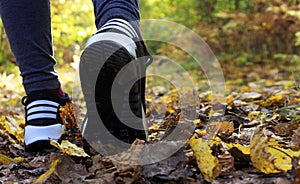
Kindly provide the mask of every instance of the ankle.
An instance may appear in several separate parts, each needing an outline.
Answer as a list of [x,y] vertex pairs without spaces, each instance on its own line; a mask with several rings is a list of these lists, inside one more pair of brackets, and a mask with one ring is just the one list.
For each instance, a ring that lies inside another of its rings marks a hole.
[[54,92],[59,96],[63,98],[66,96],[66,95],[62,88],[60,87],[61,88],[54,89]]

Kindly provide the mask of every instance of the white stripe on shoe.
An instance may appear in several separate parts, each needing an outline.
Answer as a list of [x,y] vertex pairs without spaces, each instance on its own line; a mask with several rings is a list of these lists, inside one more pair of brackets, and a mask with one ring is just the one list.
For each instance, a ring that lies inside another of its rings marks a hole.
[[42,119],[47,118],[52,119],[56,119],[57,115],[58,114],[46,113],[38,113],[36,114],[32,114],[27,116],[27,121],[30,121],[36,119]]
[[123,19],[116,18],[114,19],[109,20],[106,24],[113,23],[120,23],[129,30],[131,30],[132,33],[134,33],[135,37],[138,37],[138,35],[135,30],[129,22]]
[[46,100],[37,100],[35,101],[34,101],[30,103],[26,106],[26,109],[28,109],[32,107],[32,106],[39,105],[46,105],[58,107],[59,105],[60,104],[52,101]]
[[60,138],[64,132],[64,125],[60,124],[53,124],[55,125],[43,126],[35,126],[29,125],[25,126],[25,130],[24,141],[25,145],[28,145],[37,141],[47,140],[52,139],[56,140]]
[[32,120],[45,118],[50,119],[56,119],[58,111],[59,103],[54,102],[49,100],[37,100],[30,103],[26,106],[27,112],[26,111],[27,116],[26,121],[30,121]]
[[46,112],[44,111],[49,112],[53,112],[57,113],[58,109],[58,108],[46,106],[38,106],[36,107],[30,108],[27,112],[27,114],[30,114],[36,112],[42,111]]
[[135,38],[136,36],[138,39],[138,36],[135,30],[131,27],[130,27],[127,25],[118,21],[112,21],[110,22],[109,22],[102,26],[98,32],[103,31],[101,30],[109,29],[110,26],[114,26],[113,28],[118,30],[120,31],[124,31],[127,35],[128,36],[131,38]]
[[86,48],[92,44],[96,42],[103,41],[113,41],[119,44],[126,49],[129,53],[131,55],[136,59],[137,58],[136,51],[137,47],[134,41],[130,38],[124,35],[119,33],[109,32],[102,32],[104,33],[99,33],[94,35],[87,41]]
[[127,30],[122,27],[115,25],[113,25],[114,23],[111,23],[112,25],[108,25],[110,24],[104,26],[100,29],[97,31],[100,32],[106,30],[112,29],[116,29],[127,35],[128,37],[133,38],[135,37]]

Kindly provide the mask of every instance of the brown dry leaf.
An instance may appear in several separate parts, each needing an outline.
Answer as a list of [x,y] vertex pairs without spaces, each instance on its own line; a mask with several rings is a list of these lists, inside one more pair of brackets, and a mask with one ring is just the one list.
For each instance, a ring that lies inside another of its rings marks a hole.
[[47,165],[48,170],[38,178],[35,182],[36,183],[85,183],[84,179],[87,175],[87,172],[85,166],[81,164],[76,164],[74,160],[69,156],[65,154],[60,154],[53,152],[49,154],[51,155],[47,155]]
[[264,133],[264,128],[262,127],[258,127],[255,131],[251,139],[250,150],[250,154],[251,160],[254,166],[255,167],[262,172],[267,173],[265,174],[276,173],[285,172],[292,169],[292,156],[298,156],[300,155],[300,151],[296,152],[293,151],[289,149],[284,149],[279,146],[276,140],[272,138],[268,138]]
[[71,129],[77,126],[75,117],[74,113],[73,104],[71,102],[67,102],[65,106],[61,107],[60,106],[59,112],[60,110],[60,116],[63,121],[63,122],[67,129]]
[[196,138],[196,136],[194,136],[190,139],[189,143],[195,155],[197,162],[198,167],[205,178],[206,179],[211,180],[217,178],[221,172],[221,167],[219,164],[218,158],[212,155],[212,151],[210,145],[210,141],[205,140],[201,138]]
[[226,152],[224,154],[216,156],[218,157],[218,158],[221,169],[222,174],[223,173],[232,171],[234,167],[234,159],[231,155],[230,153]]
[[275,133],[274,131],[275,135],[282,136],[287,136],[291,135],[292,131],[290,128],[290,125],[286,123],[279,123],[277,124],[273,127],[275,131]]
[[156,163],[141,166],[141,175],[147,179],[155,178],[159,179],[163,181],[178,180],[181,178],[185,178],[188,177],[189,171],[187,170],[185,161],[186,159],[185,153],[183,149],[181,149],[175,153],[171,156],[163,160]]
[[61,150],[63,152],[71,156],[82,157],[91,157],[87,154],[86,154],[84,150],[76,145],[71,143],[67,140],[62,140],[61,144],[60,145],[57,141],[53,140],[50,140],[50,144]]
[[117,154],[104,157],[106,158],[112,161],[112,162],[118,169],[122,169],[123,167],[127,168],[129,164],[134,166],[139,164],[140,162],[141,157],[143,153],[143,149],[145,144],[145,141],[137,139],[131,144],[131,147],[127,150]]
[[294,184],[300,184],[300,167],[299,165],[296,169],[295,180]]
[[7,165],[11,163],[12,162],[23,162],[24,160],[25,159],[21,157],[11,158],[7,157],[6,155],[0,154],[0,163],[4,165]]
[[113,163],[114,166],[116,166],[112,168],[117,170],[113,172],[112,173],[108,173],[101,177],[102,181],[101,183],[135,183],[139,178],[140,170],[139,161],[142,157],[145,141],[140,140],[136,139],[128,150],[125,151],[117,154],[104,157],[102,160],[108,162]]
[[300,126],[299,128],[293,131],[293,134],[292,139],[290,143],[290,146],[295,149],[299,149],[300,145]]
[[224,133],[229,134],[233,133],[234,129],[234,123],[232,122],[211,122],[209,126],[207,128],[207,133],[209,134],[215,132],[220,133]]
[[61,107],[60,108],[60,116],[67,130],[65,136],[68,137],[68,140],[72,140],[81,141],[83,140],[82,135],[80,131],[76,122],[74,107],[73,103],[72,102],[68,102],[65,106]]
[[101,176],[101,178],[96,180],[96,181],[91,180],[92,182],[90,183],[101,183],[105,184],[118,183],[130,184],[134,183],[138,183],[139,175],[139,170],[134,169],[134,168],[129,167],[124,170],[118,170],[111,173],[107,173]]
[[88,169],[89,173],[92,173],[96,175],[98,174],[100,175],[104,173],[102,172],[106,172],[104,170],[106,169],[105,166],[102,161],[103,160],[103,156],[99,154],[92,157],[92,159],[93,163],[91,167]]

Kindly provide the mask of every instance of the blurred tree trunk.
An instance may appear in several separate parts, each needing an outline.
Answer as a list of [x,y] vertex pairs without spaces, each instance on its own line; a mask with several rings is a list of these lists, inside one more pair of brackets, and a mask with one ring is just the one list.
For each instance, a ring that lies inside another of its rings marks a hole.
[[240,9],[240,0],[235,0],[235,9],[238,10]]

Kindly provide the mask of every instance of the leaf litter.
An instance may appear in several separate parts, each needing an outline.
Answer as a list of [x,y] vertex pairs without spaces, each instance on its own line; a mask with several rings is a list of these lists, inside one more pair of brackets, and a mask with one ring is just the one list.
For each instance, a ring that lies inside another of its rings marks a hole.
[[[74,109],[83,105],[71,104],[61,109],[61,115],[67,128],[67,134],[59,141],[51,141],[56,148],[37,153],[25,153],[23,147],[23,132],[24,124],[22,107],[17,105],[20,101],[10,102],[9,96],[13,96],[12,100],[20,99],[22,94],[1,88],[2,94],[9,94],[1,97],[2,106],[14,105],[14,108],[1,111],[0,116],[0,181],[4,183],[20,182],[25,183],[201,183],[205,182],[218,183],[300,183],[300,168],[299,164],[300,152],[300,93],[297,89],[290,87],[293,82],[276,82],[264,80],[247,83],[243,86],[237,86],[231,81],[227,82],[229,90],[224,103],[214,102],[210,91],[202,92],[199,98],[199,105],[196,110],[198,118],[193,121],[196,127],[194,134],[186,145],[172,156],[160,162],[142,166],[138,166],[130,163],[120,164],[112,158],[104,157],[91,149],[87,151],[82,148],[84,144],[75,118]],[[147,114],[150,120],[149,135],[150,141],[154,142],[162,140],[174,129],[181,118],[181,110],[178,103],[178,93],[173,89],[167,89],[161,86],[148,89],[146,98],[148,103]],[[225,106],[225,114],[221,117],[212,113],[213,106],[217,104]],[[125,159],[131,156],[129,152],[118,155],[119,159]],[[76,99],[76,103],[84,103],[82,99]]]

